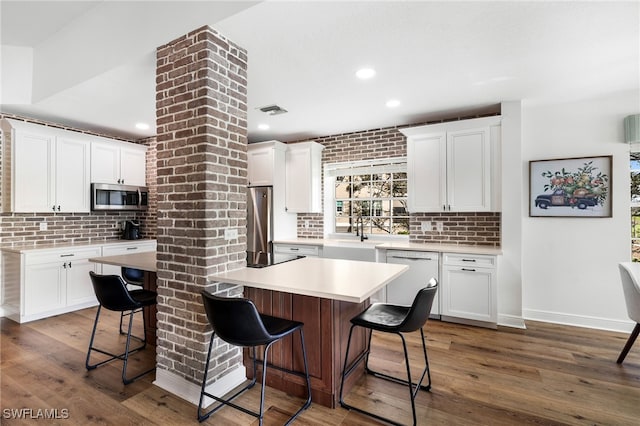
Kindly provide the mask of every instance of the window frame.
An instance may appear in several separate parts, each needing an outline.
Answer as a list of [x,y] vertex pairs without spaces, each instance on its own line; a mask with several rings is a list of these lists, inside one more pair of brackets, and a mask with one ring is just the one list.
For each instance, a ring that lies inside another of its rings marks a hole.
[[[335,185],[337,176],[369,174],[396,173],[407,173],[407,162],[406,157],[395,157],[389,158],[325,164],[323,170],[324,192],[324,235],[329,238],[347,239],[356,238],[353,233],[341,233],[335,232],[336,220],[336,210]],[[371,234],[366,231],[366,235],[375,240],[409,240],[409,234]],[[395,197],[387,199],[392,203],[391,208],[393,211],[393,201]],[[407,210],[407,218],[411,217]],[[370,198],[365,200],[370,201]]]

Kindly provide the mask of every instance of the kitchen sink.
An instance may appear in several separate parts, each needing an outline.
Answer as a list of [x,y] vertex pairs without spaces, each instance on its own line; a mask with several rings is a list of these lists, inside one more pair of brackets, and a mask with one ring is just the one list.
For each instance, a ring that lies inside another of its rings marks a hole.
[[362,241],[353,239],[349,240],[325,240],[323,247],[323,257],[327,258],[355,260],[368,261],[375,262],[376,256],[375,247],[381,243],[380,241],[372,241],[368,240]]

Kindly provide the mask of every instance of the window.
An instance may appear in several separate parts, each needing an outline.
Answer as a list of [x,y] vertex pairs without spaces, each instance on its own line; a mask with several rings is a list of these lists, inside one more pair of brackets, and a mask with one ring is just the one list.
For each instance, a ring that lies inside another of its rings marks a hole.
[[325,169],[325,187],[326,205],[332,205],[332,217],[326,222],[331,223],[330,233],[347,234],[356,234],[356,224],[361,218],[365,234],[384,235],[409,235],[409,214],[407,210],[407,191],[406,158],[357,162],[346,164],[328,164]]

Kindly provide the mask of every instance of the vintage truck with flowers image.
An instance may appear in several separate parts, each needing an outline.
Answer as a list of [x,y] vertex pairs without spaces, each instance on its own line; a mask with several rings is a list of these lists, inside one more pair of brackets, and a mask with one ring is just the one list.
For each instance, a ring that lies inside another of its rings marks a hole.
[[607,183],[609,179],[607,175],[597,171],[597,167],[594,167],[592,161],[586,163],[575,172],[571,172],[564,169],[555,172],[549,171],[543,172],[542,176],[549,179],[549,183],[544,186],[545,191],[552,191],[551,194],[542,194],[537,196],[535,200],[535,206],[544,209],[554,206],[568,206],[583,210],[587,208],[599,205],[603,205],[608,195],[608,188]]

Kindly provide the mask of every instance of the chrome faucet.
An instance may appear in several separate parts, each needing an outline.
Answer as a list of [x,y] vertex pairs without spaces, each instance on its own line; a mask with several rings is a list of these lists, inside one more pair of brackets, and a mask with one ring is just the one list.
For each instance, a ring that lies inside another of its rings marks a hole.
[[364,233],[364,229],[363,220],[361,215],[359,215],[356,222],[356,236],[360,236],[360,241],[362,242],[368,238]]

